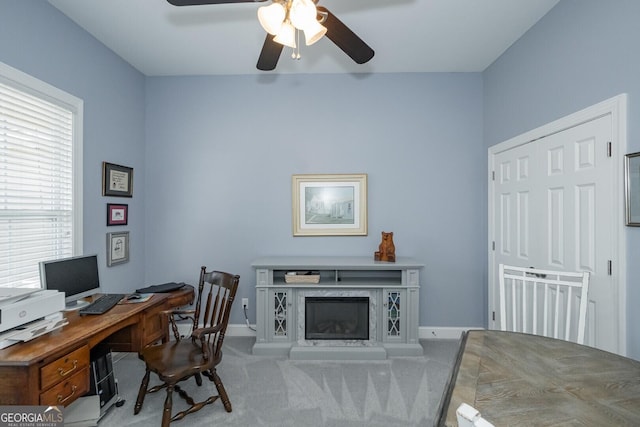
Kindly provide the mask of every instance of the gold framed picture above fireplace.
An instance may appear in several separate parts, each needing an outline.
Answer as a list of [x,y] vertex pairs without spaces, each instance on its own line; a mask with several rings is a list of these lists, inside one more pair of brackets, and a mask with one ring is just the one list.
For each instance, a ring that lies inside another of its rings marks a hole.
[[292,176],[292,223],[294,236],[326,236],[367,235],[367,174],[299,174]]

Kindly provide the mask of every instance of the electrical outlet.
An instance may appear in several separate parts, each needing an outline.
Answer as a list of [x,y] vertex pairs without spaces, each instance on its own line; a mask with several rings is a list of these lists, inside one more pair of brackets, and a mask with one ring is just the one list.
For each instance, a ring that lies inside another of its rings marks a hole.
[[248,298],[242,298],[242,304],[243,308],[247,308],[248,310]]

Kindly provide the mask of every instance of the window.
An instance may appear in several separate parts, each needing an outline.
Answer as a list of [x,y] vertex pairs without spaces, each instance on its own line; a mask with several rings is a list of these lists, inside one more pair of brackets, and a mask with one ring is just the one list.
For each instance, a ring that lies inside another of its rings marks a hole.
[[0,62],[0,287],[40,287],[38,262],[82,254],[82,101],[58,89]]

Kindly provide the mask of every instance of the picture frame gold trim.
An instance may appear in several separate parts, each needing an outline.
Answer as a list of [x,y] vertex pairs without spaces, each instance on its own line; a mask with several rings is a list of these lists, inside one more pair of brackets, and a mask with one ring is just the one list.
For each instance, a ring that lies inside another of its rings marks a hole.
[[293,174],[292,179],[292,227],[294,236],[367,236],[367,174]]

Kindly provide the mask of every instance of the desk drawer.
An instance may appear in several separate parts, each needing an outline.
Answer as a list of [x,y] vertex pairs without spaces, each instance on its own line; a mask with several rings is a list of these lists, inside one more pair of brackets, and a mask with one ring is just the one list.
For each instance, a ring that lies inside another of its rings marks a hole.
[[86,394],[89,390],[89,377],[90,373],[89,368],[86,366],[48,390],[40,394],[40,405],[46,405],[50,406],[55,405],[62,405],[67,406],[77,399],[77,398]]
[[165,337],[168,330],[168,324],[166,316],[161,313],[164,307],[159,306],[147,311],[143,317],[143,333],[141,346],[144,347],[159,341]]
[[40,389],[44,391],[56,384],[66,379],[85,368],[88,368],[90,361],[90,354],[88,346],[83,346],[52,362],[44,366],[40,370]]

